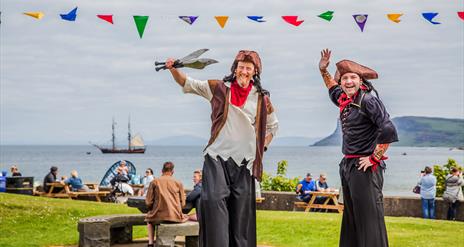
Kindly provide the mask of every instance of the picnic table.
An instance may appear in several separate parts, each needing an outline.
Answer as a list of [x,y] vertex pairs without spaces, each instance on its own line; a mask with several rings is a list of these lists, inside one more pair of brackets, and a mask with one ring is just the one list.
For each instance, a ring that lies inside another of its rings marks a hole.
[[[111,192],[105,191],[98,191],[98,184],[96,183],[85,183],[89,188],[93,190],[94,191],[72,191],[69,186],[60,182],[54,182],[50,183],[47,183],[47,186],[50,186],[49,191],[43,193],[40,195],[55,198],[70,198],[70,199],[79,197],[80,196],[91,196],[95,197],[96,201],[101,202],[101,197],[104,197],[110,193]],[[54,193],[55,188],[59,188],[59,190],[57,189]]]
[[[311,191],[310,194],[312,195],[310,200],[308,203],[304,202],[295,202],[294,206],[297,207],[301,208],[305,208],[305,212],[310,212],[311,207],[312,208],[319,209],[326,209],[326,213],[329,209],[333,209],[336,210],[340,213],[344,212],[343,211],[344,206],[338,203],[338,199],[339,193],[338,191]],[[323,203],[321,204],[315,203],[317,197],[324,197],[325,199]],[[333,205],[329,204],[331,202],[329,201],[333,201]]]

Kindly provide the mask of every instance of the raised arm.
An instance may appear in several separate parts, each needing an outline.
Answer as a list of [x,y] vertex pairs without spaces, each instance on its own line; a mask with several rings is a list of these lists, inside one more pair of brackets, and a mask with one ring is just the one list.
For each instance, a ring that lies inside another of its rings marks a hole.
[[330,62],[331,51],[329,49],[325,49],[321,51],[321,58],[319,64],[319,69],[321,73],[321,75],[327,88],[329,89],[337,85],[337,82],[335,81],[327,70],[328,67]]
[[167,59],[165,66],[171,73],[175,81],[182,87],[184,87],[186,80],[187,79],[186,74],[176,68],[173,67],[175,60],[171,58]]

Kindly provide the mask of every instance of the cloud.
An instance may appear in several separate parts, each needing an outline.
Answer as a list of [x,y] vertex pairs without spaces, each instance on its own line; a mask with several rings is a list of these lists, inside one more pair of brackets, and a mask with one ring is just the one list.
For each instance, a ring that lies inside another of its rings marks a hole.
[[[184,0],[172,2],[157,2],[146,0],[131,2],[115,0],[109,2],[75,1],[15,1],[7,0],[2,3],[2,20],[0,32],[0,140],[2,144],[39,143],[67,143],[84,144],[91,140],[107,140],[112,116],[122,123],[131,115],[135,131],[142,132],[145,139],[156,139],[180,133],[208,137],[210,108],[207,101],[198,97],[183,94],[168,72],[155,72],[153,62],[172,57],[181,57],[198,48],[211,48],[204,56],[214,58],[221,62],[200,71],[184,69],[191,76],[199,79],[220,78],[229,73],[230,65],[238,49],[251,49],[259,51],[263,61],[263,84],[271,93],[281,124],[279,136],[322,136],[334,130],[338,111],[329,100],[317,68],[320,50],[327,47],[334,51],[330,69],[333,73],[335,61],[345,58],[355,60],[377,70],[381,77],[374,82],[392,116],[418,115],[460,118],[464,117],[464,44],[464,24],[456,15],[456,9],[463,7],[457,2],[393,2],[385,0],[362,2],[349,0],[293,2],[273,0],[199,2]],[[138,37],[132,15],[150,15],[143,39]],[[423,20],[420,13],[433,10],[441,13],[437,18],[444,24],[432,25]],[[360,32],[351,15],[356,13],[369,14],[364,34]],[[281,15],[298,15],[306,21],[298,28],[289,25],[281,20]],[[65,13],[79,6],[76,22],[64,22],[59,17],[59,13]],[[222,30],[214,19],[214,15],[231,15],[226,27]],[[178,15],[200,15],[192,27],[180,20]],[[335,10],[334,19],[329,23],[315,16],[328,10]],[[43,11],[45,16],[41,21],[22,15],[25,11]],[[386,13],[403,12],[400,24],[393,23],[386,18]],[[114,26],[97,18],[96,14],[114,14]],[[258,24],[247,19],[246,15],[263,15],[268,22]]]

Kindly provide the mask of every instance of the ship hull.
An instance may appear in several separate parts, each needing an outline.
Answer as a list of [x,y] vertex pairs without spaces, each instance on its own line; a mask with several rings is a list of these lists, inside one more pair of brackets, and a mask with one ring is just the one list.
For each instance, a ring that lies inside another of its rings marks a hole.
[[105,154],[108,153],[138,153],[143,154],[145,151],[145,149],[114,149],[110,149],[100,148],[101,152]]

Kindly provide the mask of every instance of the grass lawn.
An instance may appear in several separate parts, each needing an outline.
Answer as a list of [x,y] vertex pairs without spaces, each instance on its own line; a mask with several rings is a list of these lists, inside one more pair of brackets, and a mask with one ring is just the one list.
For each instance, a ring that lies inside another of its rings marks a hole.
[[[0,246],[39,246],[62,245],[74,245],[78,243],[77,221],[81,218],[96,215],[132,213],[139,213],[138,209],[130,208],[125,205],[61,199],[53,199],[0,193]],[[258,244],[274,246],[338,246],[338,241],[341,215],[336,214],[292,212],[272,211],[257,211]],[[389,234],[390,245],[402,247],[411,246],[454,246],[458,243],[464,243],[464,222],[433,221],[414,218],[387,217],[386,221]],[[145,226],[134,227],[134,238],[146,237]]]

